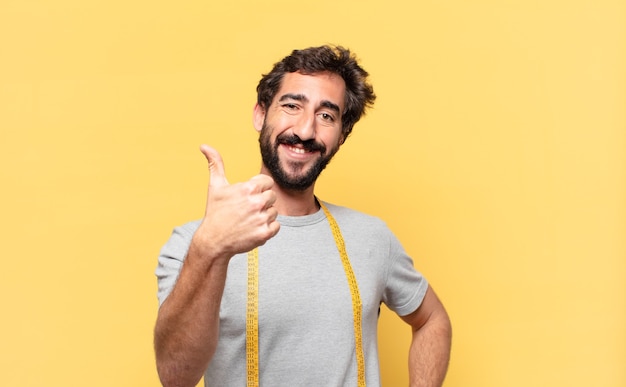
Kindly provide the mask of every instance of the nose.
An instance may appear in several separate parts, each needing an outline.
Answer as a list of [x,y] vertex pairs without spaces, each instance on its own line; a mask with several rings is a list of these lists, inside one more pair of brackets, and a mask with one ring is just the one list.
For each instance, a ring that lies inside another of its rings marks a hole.
[[316,123],[314,114],[302,114],[299,119],[296,123],[293,128],[293,133],[299,138],[303,141],[314,139],[316,134]]

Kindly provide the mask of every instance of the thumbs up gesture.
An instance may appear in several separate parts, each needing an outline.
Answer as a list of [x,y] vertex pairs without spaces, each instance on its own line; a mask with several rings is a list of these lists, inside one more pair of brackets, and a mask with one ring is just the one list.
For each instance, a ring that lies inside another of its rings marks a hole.
[[265,175],[258,175],[245,182],[231,185],[226,179],[224,165],[220,155],[215,149],[203,144],[200,149],[207,159],[210,175],[205,216],[192,241],[198,248],[211,256],[221,256],[229,258],[238,253],[244,253],[263,244],[277,233],[280,226],[276,219],[278,214],[273,205],[276,200],[276,195],[271,189],[274,183],[273,179]]

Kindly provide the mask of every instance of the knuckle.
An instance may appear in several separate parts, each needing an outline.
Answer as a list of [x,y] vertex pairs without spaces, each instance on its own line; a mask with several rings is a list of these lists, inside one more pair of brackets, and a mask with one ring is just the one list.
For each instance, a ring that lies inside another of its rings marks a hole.
[[255,193],[258,189],[257,184],[251,180],[242,183],[238,183],[241,190],[244,194],[249,195]]

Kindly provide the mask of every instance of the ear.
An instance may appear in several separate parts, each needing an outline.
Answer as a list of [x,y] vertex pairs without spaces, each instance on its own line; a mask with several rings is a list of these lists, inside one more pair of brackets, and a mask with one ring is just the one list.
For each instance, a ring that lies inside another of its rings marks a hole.
[[339,145],[343,145],[347,137],[344,131],[343,124],[342,126],[339,141]]
[[261,105],[257,103],[254,107],[253,114],[253,125],[255,129],[257,132],[261,132],[265,118],[266,111],[265,110]]

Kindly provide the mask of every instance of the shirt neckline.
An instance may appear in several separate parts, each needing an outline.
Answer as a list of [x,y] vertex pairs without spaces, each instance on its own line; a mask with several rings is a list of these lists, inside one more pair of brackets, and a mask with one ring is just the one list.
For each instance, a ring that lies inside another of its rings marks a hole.
[[281,226],[282,227],[300,227],[312,225],[320,222],[326,219],[326,216],[323,210],[320,208],[315,213],[307,215],[299,216],[294,216],[278,215],[277,219]]

